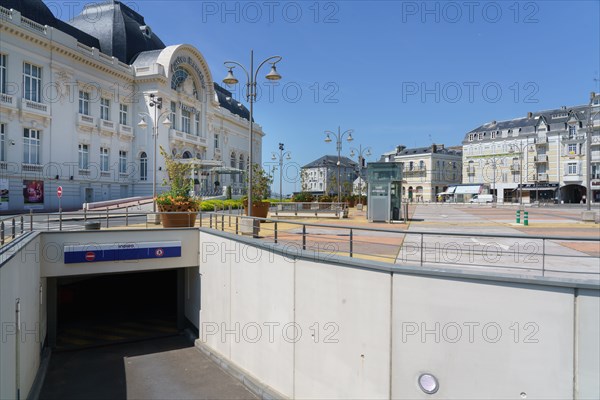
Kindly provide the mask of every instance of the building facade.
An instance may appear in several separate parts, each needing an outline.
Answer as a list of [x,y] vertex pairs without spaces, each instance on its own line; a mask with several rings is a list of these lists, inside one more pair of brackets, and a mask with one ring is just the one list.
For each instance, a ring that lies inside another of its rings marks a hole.
[[[118,1],[90,4],[69,23],[57,19],[41,0],[0,0],[0,191],[0,211],[32,209],[58,209],[57,187],[63,187],[62,208],[80,208],[82,203],[153,194],[153,183],[157,181],[157,193],[166,189],[161,185],[167,177],[160,148],[194,166],[195,190],[199,193],[220,192],[227,184],[239,191],[243,186],[241,174],[230,174],[247,168],[249,113],[229,92],[214,82],[211,71],[200,51],[191,45],[165,46],[141,15]],[[263,132],[259,125],[254,126],[254,162],[260,163]]]
[[[338,195],[338,157],[335,155],[326,155],[305,165],[301,169],[301,175],[302,191],[319,195],[323,194],[330,195]],[[358,164],[349,158],[341,156],[340,161],[339,170],[342,195],[352,193],[353,189],[353,184],[358,176]]]
[[463,143],[463,184],[488,184],[492,194],[496,194],[498,202],[553,202],[576,203],[585,202],[588,176],[587,162],[589,157],[591,165],[590,176],[593,201],[600,202],[600,97],[594,95],[589,105],[570,107],[562,107],[558,109],[528,113],[526,117],[503,121],[493,121],[466,133]]
[[410,148],[400,145],[395,150],[383,154],[380,161],[402,163],[403,167],[402,195],[403,201],[414,202],[434,202],[442,200],[438,194],[445,192],[448,187],[460,183],[462,179],[462,159],[461,150],[454,148],[447,148],[442,144],[434,144],[428,147]]

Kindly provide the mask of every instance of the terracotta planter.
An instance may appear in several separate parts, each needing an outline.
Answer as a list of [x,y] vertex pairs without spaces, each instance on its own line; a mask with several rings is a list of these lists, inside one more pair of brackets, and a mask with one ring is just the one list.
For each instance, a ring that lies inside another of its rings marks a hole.
[[[267,218],[268,213],[269,211],[270,203],[268,202],[253,202],[252,205],[252,217],[263,218]],[[248,215],[248,206],[247,202],[245,203],[244,204],[244,211],[245,215]]]
[[161,214],[161,222],[164,228],[194,227],[195,225],[197,215],[197,211],[190,211],[189,207],[183,206],[174,206],[162,205],[158,204],[158,210],[162,213],[167,213],[165,214]]

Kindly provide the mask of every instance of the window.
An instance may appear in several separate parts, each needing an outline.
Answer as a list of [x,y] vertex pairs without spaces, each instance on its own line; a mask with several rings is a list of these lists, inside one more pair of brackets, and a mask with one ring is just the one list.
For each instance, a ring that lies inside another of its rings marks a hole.
[[6,93],[6,87],[7,67],[7,59],[6,55],[2,54],[0,54],[0,93]]
[[105,98],[101,98],[100,107],[100,118],[103,120],[109,121],[110,119],[110,100]]
[[126,174],[127,172],[127,152],[125,151],[119,151],[119,173],[122,174]]
[[567,153],[570,154],[577,154],[577,144],[568,144],[567,149]]
[[123,125],[129,125],[127,124],[128,120],[128,105],[124,104],[120,104],[119,121],[120,124]]
[[176,124],[177,119],[176,116],[176,104],[175,102],[171,102],[170,105],[171,114],[170,116],[170,120],[172,124],[172,128],[175,129],[177,129]]
[[148,163],[147,154],[143,151],[140,155],[140,180],[143,181],[147,181],[148,177],[147,172]]
[[101,172],[108,172],[109,170],[109,149],[107,148],[101,147],[100,150],[100,168]]
[[26,164],[30,164],[39,165],[40,163],[39,151],[40,145],[40,131],[34,129],[24,128],[23,145],[24,143],[23,162]]
[[87,92],[79,90],[79,114],[88,115],[89,115],[90,98],[90,94]]
[[0,124],[0,161],[6,161],[5,156],[5,128],[6,124]]
[[492,131],[491,134],[491,139],[495,139],[497,135],[497,132],[496,131]]
[[24,63],[23,66],[24,88],[24,99],[40,103],[41,101],[41,87],[42,83],[41,76],[41,68],[34,65],[28,63]]
[[219,149],[219,134],[215,134],[214,137],[214,147],[215,149]]
[[181,113],[182,131],[186,133],[191,133],[191,115],[189,111],[183,109],[182,108]]
[[474,134],[469,134],[468,139],[469,141],[473,141],[475,136]]
[[195,132],[196,136],[201,136],[200,122],[200,118],[199,113],[195,113],[194,117],[195,125]]
[[577,173],[577,163],[568,163],[567,166],[567,173],[570,175],[576,175]]
[[570,125],[568,126],[569,138],[571,138],[575,136],[577,131],[577,127],[574,125]]
[[87,144],[79,144],[78,153],[78,159],[79,169],[87,170],[89,167],[89,148]]
[[230,166],[235,169],[237,160],[235,152],[233,152],[231,153],[230,162]]
[[[244,157],[243,154],[240,154],[239,158],[238,167],[241,171],[244,171],[245,169]],[[239,183],[242,183],[243,181],[243,174],[239,174]]]

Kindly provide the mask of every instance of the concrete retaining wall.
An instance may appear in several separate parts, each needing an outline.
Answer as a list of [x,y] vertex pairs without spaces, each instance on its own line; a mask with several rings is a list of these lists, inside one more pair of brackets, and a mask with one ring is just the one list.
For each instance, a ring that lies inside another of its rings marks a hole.
[[[6,399],[17,398],[17,390],[20,390],[20,398],[26,398],[34,381],[40,361],[40,356],[43,343],[46,336],[46,312],[45,308],[46,286],[46,279],[41,277],[40,270],[40,259],[36,251],[40,244],[40,236],[35,236],[22,241],[16,241],[13,248],[5,248],[0,267],[0,322],[0,399]],[[17,323],[16,306],[17,298],[20,305],[20,323]]]
[[420,374],[433,374],[439,381],[438,398],[599,398],[600,394],[597,377],[600,373],[599,324],[600,306],[598,286],[555,281],[466,274],[447,271],[428,272],[417,268],[393,268],[380,264],[357,264],[340,258],[316,259],[307,254],[286,255],[282,248],[259,248],[250,240],[201,230],[200,237],[201,309],[199,346],[217,354],[267,389],[291,398],[431,398],[417,384]]

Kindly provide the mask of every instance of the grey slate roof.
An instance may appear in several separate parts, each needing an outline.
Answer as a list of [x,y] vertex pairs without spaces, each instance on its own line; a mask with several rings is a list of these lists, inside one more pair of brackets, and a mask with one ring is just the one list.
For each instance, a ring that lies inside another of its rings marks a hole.
[[144,17],[119,1],[113,0],[103,3],[91,3],[85,6],[81,14],[70,21],[71,25],[97,38],[100,44],[100,51],[110,56],[114,56],[122,62],[130,65],[139,53],[166,48],[164,44],[156,34],[146,25]]
[[[409,155],[428,154],[433,152],[436,154],[443,154],[460,156],[462,155],[462,151],[457,150],[444,147],[440,145],[435,145],[433,146],[424,147],[408,148],[404,148],[400,151],[395,150],[384,153],[381,158],[381,161],[384,161],[386,156],[404,156]],[[398,147],[404,147],[403,145]]]
[[[302,168],[330,167],[337,167],[337,163],[338,159],[337,155],[325,155],[303,166]],[[357,163],[347,157],[341,156],[340,159],[340,167],[353,168],[357,167]]]
[[220,106],[228,110],[232,113],[237,115],[247,120],[250,118],[249,111],[243,104],[239,103],[236,99],[232,97],[232,93],[214,82],[215,93],[216,92]]
[[0,6],[10,9],[14,9],[20,12],[22,16],[42,25],[47,25],[66,33],[75,38],[80,42],[90,47],[101,48],[98,39],[56,18],[51,11],[42,0],[0,0]]
[[[547,124],[550,128],[550,132],[559,130],[564,132],[568,120],[572,117],[576,118],[580,123],[580,127],[585,126],[588,115],[588,105],[577,105],[579,106],[565,107],[555,109],[532,112],[530,116],[523,117],[502,121],[493,121],[482,125],[468,132],[464,137],[463,144],[473,143],[477,142],[494,141],[501,139],[501,136],[491,140],[491,132],[495,131],[518,130],[520,138],[521,137],[536,133],[536,126],[542,122]],[[468,141],[469,135],[473,133],[484,133],[482,140]]]

